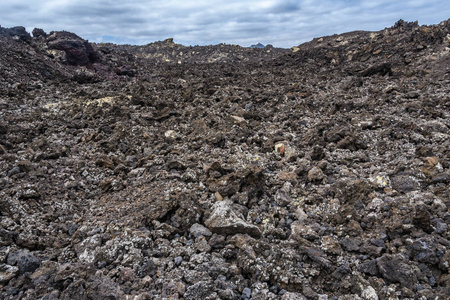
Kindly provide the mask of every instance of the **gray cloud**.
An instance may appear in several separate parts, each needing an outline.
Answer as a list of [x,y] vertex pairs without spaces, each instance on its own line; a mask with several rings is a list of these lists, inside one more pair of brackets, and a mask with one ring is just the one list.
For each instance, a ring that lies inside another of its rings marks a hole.
[[399,19],[410,21],[418,20],[420,24],[435,24],[450,17],[450,2],[438,0],[412,0],[408,1],[376,0],[371,1],[357,0],[270,0],[259,1],[241,0],[218,1],[214,0],[168,0],[164,1],[144,0],[125,0],[121,1],[103,0],[46,0],[38,1],[18,0],[13,2],[9,0],[0,0],[0,24],[5,27],[21,25],[30,31],[36,26],[47,31],[56,30],[69,30],[91,41],[139,44],[144,44],[174,36],[176,42],[187,45],[227,43],[247,46],[258,42],[283,47],[290,47],[320,36],[355,30],[379,30],[392,25]]

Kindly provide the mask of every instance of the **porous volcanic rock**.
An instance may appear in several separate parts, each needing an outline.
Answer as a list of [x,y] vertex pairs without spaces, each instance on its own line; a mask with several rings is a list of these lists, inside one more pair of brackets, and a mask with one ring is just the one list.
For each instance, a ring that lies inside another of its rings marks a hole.
[[0,28],[0,299],[446,299],[450,293],[450,186],[450,20],[427,26],[401,20],[393,26],[376,32],[359,31],[323,37],[288,49],[240,47],[236,45],[182,46],[169,39],[140,46],[89,43],[73,33],[33,31],[33,38],[22,28]]

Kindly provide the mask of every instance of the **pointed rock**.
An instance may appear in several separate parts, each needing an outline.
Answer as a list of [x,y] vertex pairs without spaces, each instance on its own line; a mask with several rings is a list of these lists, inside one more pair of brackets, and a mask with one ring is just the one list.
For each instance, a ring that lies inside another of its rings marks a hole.
[[247,223],[234,212],[231,207],[232,202],[227,200],[218,202],[213,206],[213,211],[210,217],[206,220],[205,225],[214,233],[225,235],[232,235],[241,233],[244,234],[248,234],[253,237],[258,238],[261,236],[261,232],[257,226]]

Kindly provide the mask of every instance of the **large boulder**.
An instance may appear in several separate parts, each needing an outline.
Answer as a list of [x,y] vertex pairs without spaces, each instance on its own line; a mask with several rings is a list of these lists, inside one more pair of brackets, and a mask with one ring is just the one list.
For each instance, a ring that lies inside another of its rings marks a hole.
[[[99,56],[98,53],[89,42],[81,38],[75,34],[65,31],[52,31],[48,37],[47,37],[46,41],[50,54],[61,57],[64,63],[71,65],[86,66],[95,62],[99,60]],[[64,56],[59,53],[57,52],[64,52]]]
[[8,28],[4,28],[0,26],[0,35],[4,35],[13,37],[15,39],[27,42],[30,42],[31,40],[32,39],[30,34],[26,31],[25,27],[21,26],[19,26]]

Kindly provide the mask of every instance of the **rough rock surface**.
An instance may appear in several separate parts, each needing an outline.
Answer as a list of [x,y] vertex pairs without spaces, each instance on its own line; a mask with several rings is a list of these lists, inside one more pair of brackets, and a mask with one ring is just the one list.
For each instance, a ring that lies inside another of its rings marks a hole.
[[450,293],[450,186],[450,20],[429,27],[401,21],[379,32],[353,32],[319,38],[291,49],[247,48],[230,45],[186,47],[169,40],[141,46],[92,44],[71,33],[33,30],[33,37],[21,27],[0,28],[0,299],[406,299],[446,299]]

